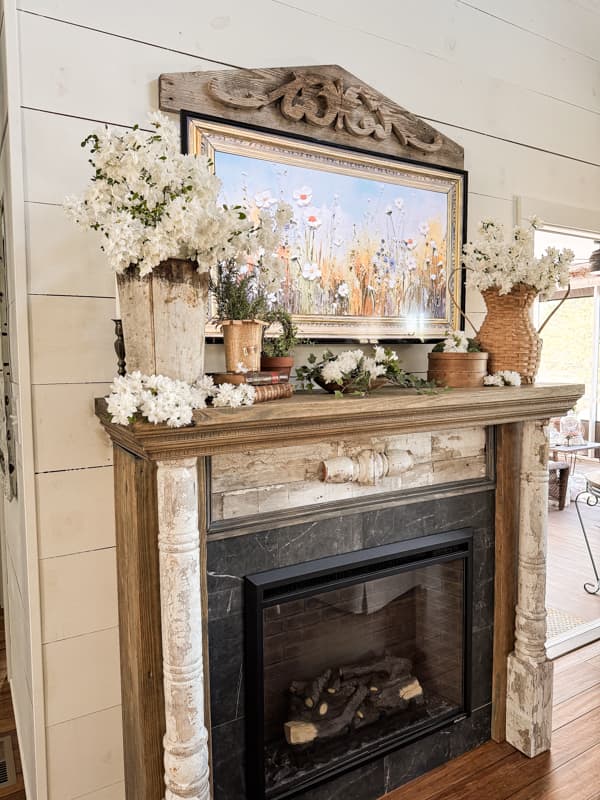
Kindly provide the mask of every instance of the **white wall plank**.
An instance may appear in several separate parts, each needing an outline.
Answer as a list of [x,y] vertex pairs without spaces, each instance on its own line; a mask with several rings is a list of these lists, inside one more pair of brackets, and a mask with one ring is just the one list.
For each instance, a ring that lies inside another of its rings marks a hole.
[[[123,762],[121,708],[117,707],[51,726],[47,730],[49,774],[49,800],[69,800],[83,797],[102,787],[115,787],[115,799],[119,796],[119,785],[123,777]],[[103,795],[105,798],[112,797],[111,793]]]
[[106,383],[92,384],[71,384],[41,385],[33,387],[33,418],[35,445],[35,472],[43,472],[95,466],[109,466],[112,462],[112,451],[109,439],[94,414],[94,398],[107,395],[109,387]]
[[30,297],[30,332],[32,352],[32,384],[63,383],[110,382],[117,371],[116,356],[113,349],[114,335],[114,325],[111,320],[115,313],[115,304],[113,299],[35,295]]
[[40,560],[40,579],[42,602],[43,643],[52,642],[118,626],[116,570],[115,548],[106,549]]
[[600,57],[598,45],[598,31],[600,24],[596,15],[582,5],[564,0],[508,0],[458,0],[464,4],[488,13],[566,47],[578,53],[582,53],[597,61]]
[[[185,47],[186,52],[246,67],[314,63],[338,63],[418,115],[536,146],[593,162],[598,159],[597,142],[600,135],[600,115],[565,103],[494,76],[489,77],[480,69],[450,62],[434,54],[400,45],[390,40],[346,28],[341,36],[340,24],[307,14],[266,0],[250,6],[230,2],[222,9],[235,23],[216,34],[203,8],[178,0],[172,4],[168,23],[159,13],[152,14],[153,1],[142,15],[135,16],[135,33],[126,34],[165,45],[174,36],[180,41],[182,34],[181,20],[186,19],[185,29],[203,43],[201,49]],[[24,77],[24,105],[36,107],[26,98],[44,95],[43,108],[53,105],[65,113],[82,113],[65,110],[65,102],[79,97],[79,108],[88,106],[80,92],[71,92],[70,85],[77,82],[76,71],[83,69],[78,59],[84,45],[66,44],[54,51],[64,66],[41,68],[46,62],[29,58],[33,66]],[[130,108],[138,108],[139,98],[130,99],[121,73],[117,92],[109,72],[107,79],[97,82],[94,95],[98,109],[106,107],[106,96],[120,110],[126,102]],[[36,52],[47,36],[53,42],[57,35],[51,27],[59,24],[45,19],[35,26],[23,21],[32,15],[22,14],[24,51]],[[114,12],[120,17],[116,32],[124,31],[123,6],[113,1],[98,6],[102,14],[93,27],[107,30],[105,15],[115,24]],[[87,36],[89,32],[64,25],[63,38]],[[113,45],[99,46],[101,52],[115,48],[118,57],[121,47],[116,40]],[[231,33],[243,24],[245,34],[240,42]],[[294,30],[294,38],[274,35],[275,30]],[[60,81],[47,81],[44,76],[55,74],[62,69]],[[109,121],[127,125],[126,119],[111,114]],[[432,20],[423,14],[419,26],[427,28]],[[411,75],[411,81],[398,81],[398,75]],[[270,24],[256,25],[261,15]],[[253,29],[257,35],[245,36],[246,29]],[[132,51],[139,45],[125,42]],[[197,17],[189,19],[195,7]],[[131,71],[131,61],[127,61],[127,71]],[[143,25],[151,26],[151,31],[145,31]]]
[[30,294],[49,294],[106,297],[115,297],[115,279],[107,264],[106,258],[100,249],[101,234],[81,228],[68,219],[61,206],[33,203],[27,203],[26,207],[29,290]]
[[119,705],[121,701],[120,691],[119,633],[117,627],[46,644],[44,649],[46,718],[47,725],[52,725]]
[[438,129],[465,147],[465,168],[469,173],[469,188],[474,193],[504,198],[510,201],[516,195],[534,196],[569,205],[600,208],[600,167],[592,166],[489,137],[448,125],[438,124]]
[[[22,75],[22,102],[24,106],[80,116],[125,125],[144,122],[149,109],[156,108],[158,100],[158,76],[163,72],[211,69],[213,65],[199,58],[185,55],[35,16],[28,14],[20,14],[20,30],[23,62]],[[94,53],[93,59],[85,56],[89,53]]]
[[39,543],[40,559],[115,546],[113,471],[111,467],[102,467],[37,474],[36,479]]
[[431,54],[445,62],[508,84],[552,97],[594,111],[600,110],[600,98],[596,92],[597,80],[595,66],[587,57],[489,14],[483,13],[469,3],[453,2],[441,3],[437,0],[405,0],[401,4],[390,0],[380,0],[371,4],[367,15],[363,0],[290,0],[289,5],[311,13],[319,18],[318,25],[323,17],[334,22],[342,29],[352,28],[352,36],[366,33],[395,43],[405,48]]

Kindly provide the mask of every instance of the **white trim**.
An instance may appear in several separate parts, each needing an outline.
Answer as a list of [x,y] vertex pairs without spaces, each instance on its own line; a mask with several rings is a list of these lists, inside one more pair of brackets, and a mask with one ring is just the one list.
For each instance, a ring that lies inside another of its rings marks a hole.
[[[13,333],[16,349],[17,373],[19,382],[18,417],[22,470],[19,475],[19,502],[23,502],[23,512],[27,573],[28,608],[31,646],[30,656],[31,665],[33,717],[34,775],[24,775],[27,795],[34,800],[48,800],[46,741],[41,616],[34,463],[34,453],[28,309],[26,235],[24,195],[24,164],[21,99],[20,91],[21,83],[17,0],[5,0],[4,5],[8,123],[6,143],[8,158],[8,206],[10,217],[10,234],[7,238],[8,261],[13,271],[15,314],[15,329]],[[15,709],[18,730],[18,709]]]
[[534,216],[540,217],[544,224],[544,228],[559,228],[566,233],[570,230],[597,236],[600,231],[600,208],[586,208],[571,206],[545,200],[518,195],[515,199],[515,223],[520,224]]
[[596,620],[582,624],[564,633],[547,640],[546,645],[547,656],[551,661],[563,655],[600,639],[600,618]]

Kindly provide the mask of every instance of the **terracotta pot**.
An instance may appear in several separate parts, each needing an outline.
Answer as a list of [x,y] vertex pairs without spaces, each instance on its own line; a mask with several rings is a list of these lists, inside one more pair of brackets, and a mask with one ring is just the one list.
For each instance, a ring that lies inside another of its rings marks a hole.
[[482,386],[484,377],[487,373],[488,352],[461,353],[431,352],[428,356],[428,381],[435,381],[438,385],[454,388],[470,388]]
[[231,372],[239,372],[241,367],[251,371],[258,371],[260,367],[263,330],[269,324],[260,320],[225,320],[220,323],[223,333],[225,351],[226,371]]
[[288,378],[289,378],[294,362],[294,357],[290,356],[270,357],[263,354],[261,357],[261,370],[266,371],[281,371],[286,370]]
[[172,259],[162,263],[147,276],[141,278],[137,267],[132,267],[117,277],[120,309],[125,347],[126,368],[129,373],[138,370],[145,374],[159,374],[190,382],[195,380],[204,372],[204,332],[208,300],[208,276],[197,271],[195,262],[177,259]]
[[477,339],[483,349],[489,353],[488,372],[492,374],[504,370],[512,370],[520,373],[523,384],[533,384],[540,364],[542,341],[533,325],[532,318],[532,305],[538,293],[533,287],[523,284],[518,284],[508,293],[501,296],[496,288],[482,291],[487,308],[487,313],[478,335]]

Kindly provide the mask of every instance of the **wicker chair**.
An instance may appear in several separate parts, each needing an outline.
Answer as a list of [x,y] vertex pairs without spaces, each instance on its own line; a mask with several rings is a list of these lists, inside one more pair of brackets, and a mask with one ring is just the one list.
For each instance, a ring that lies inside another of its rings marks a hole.
[[549,497],[558,501],[558,510],[563,510],[565,507],[568,488],[569,471],[569,466],[566,462],[554,461],[548,461],[549,477]]

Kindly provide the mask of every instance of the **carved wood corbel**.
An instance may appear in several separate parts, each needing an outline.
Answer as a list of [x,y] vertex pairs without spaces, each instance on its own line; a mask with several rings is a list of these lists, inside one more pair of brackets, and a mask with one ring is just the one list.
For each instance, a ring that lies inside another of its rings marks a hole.
[[375,485],[384,478],[398,476],[410,469],[414,463],[414,458],[409,452],[401,450],[391,450],[387,452],[379,452],[371,450],[364,450],[354,457],[345,456],[329,459],[321,462],[318,469],[319,480],[328,483],[339,483],[354,482],[364,485]]

